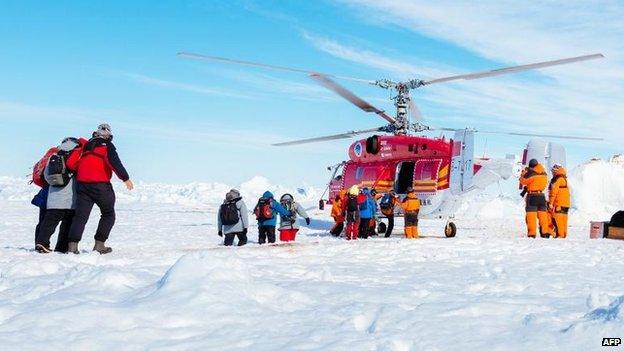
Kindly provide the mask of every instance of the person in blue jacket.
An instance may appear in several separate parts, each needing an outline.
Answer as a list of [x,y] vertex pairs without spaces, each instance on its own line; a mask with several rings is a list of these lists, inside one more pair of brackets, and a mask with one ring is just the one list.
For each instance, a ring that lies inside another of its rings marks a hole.
[[273,194],[267,190],[259,200],[254,210],[258,223],[259,234],[258,239],[258,244],[263,244],[268,241],[270,243],[275,243],[276,239],[275,231],[277,223],[277,214],[287,217],[292,216],[291,212],[282,206],[279,202],[275,200]]
[[358,197],[358,202],[360,218],[359,231],[359,237],[365,239],[369,237],[372,231],[371,228],[371,221],[375,217],[377,210],[377,206],[376,202],[373,198],[368,188],[363,188],[361,193]]

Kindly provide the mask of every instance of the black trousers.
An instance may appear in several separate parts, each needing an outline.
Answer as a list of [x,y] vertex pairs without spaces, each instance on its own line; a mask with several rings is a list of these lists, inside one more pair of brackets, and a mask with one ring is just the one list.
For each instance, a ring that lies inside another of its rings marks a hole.
[[390,215],[392,216],[387,216],[388,222],[388,223],[385,235],[386,238],[390,237],[392,233],[394,225],[394,215]]
[[68,209],[48,209],[45,213],[44,218],[40,226],[39,232],[36,240],[36,244],[40,244],[49,247],[50,243],[50,239],[59,224],[61,223],[58,237],[54,251],[66,253],[68,248],[68,237],[74,214],[74,210]]
[[235,236],[238,237],[238,246],[242,246],[246,244],[247,242],[247,236],[246,234],[242,232],[237,232],[239,233],[232,233],[224,234],[224,245],[227,246],[232,246],[234,241]]
[[46,207],[39,207],[39,215],[38,224],[36,225],[35,232],[35,242],[36,242],[39,235],[40,228],[42,223],[45,216],[46,211]]
[[267,240],[268,239],[268,243],[275,243],[276,239],[275,232],[275,226],[267,226],[261,225],[263,226],[259,226],[259,232],[258,243],[260,244],[264,244]]
[[373,219],[367,218],[360,218],[359,228],[359,232],[358,234],[359,238],[367,239],[371,233],[370,222]]
[[331,228],[330,233],[330,234],[337,237],[338,235],[339,237],[344,228],[344,222],[338,222]]
[[81,239],[94,204],[100,208],[101,215],[95,236],[95,240],[104,242],[107,240],[115,222],[115,195],[111,183],[78,183],[77,192],[77,198],[75,214],[68,238],[70,242],[79,242]]

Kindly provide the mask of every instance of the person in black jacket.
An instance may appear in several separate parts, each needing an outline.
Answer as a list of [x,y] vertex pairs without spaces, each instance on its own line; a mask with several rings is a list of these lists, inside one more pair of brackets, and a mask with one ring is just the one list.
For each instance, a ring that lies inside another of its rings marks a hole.
[[72,154],[67,161],[67,167],[72,171],[76,172],[76,180],[78,181],[77,200],[75,214],[69,234],[68,252],[78,253],[78,243],[81,239],[87,222],[94,204],[98,206],[101,212],[101,216],[95,236],[95,245],[93,250],[103,254],[109,253],[113,250],[104,244],[108,238],[115,221],[115,195],[111,182],[113,172],[124,182],[128,190],[132,190],[134,186],[118,155],[115,147],[112,143],[113,136],[109,124],[101,124],[93,134],[92,138],[82,147],[82,152]]

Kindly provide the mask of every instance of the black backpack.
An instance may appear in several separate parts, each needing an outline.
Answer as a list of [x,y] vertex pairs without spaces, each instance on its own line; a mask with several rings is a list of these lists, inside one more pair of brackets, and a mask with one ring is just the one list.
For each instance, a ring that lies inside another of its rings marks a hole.
[[50,186],[59,187],[64,187],[69,183],[70,177],[69,171],[66,165],[66,159],[68,154],[62,151],[60,151],[51,156],[48,162],[48,182]]
[[357,197],[355,196],[349,195],[347,201],[347,211],[352,212],[358,211],[359,209],[359,207],[357,201]]
[[234,225],[238,223],[240,217],[238,208],[237,208],[236,204],[238,200],[230,201],[225,203],[221,205],[220,210],[220,217],[222,225]]
[[379,205],[382,210],[388,210],[392,208],[394,204],[393,203],[394,198],[389,194],[384,194],[384,195],[381,200]]

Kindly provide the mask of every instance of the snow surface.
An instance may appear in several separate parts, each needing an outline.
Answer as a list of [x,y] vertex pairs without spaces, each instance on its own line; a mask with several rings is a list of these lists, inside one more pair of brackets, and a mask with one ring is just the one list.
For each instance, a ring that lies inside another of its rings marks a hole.
[[[309,209],[313,219],[311,227],[302,229],[295,245],[224,248],[215,231],[216,208],[229,186],[222,184],[139,184],[131,194],[118,187],[118,219],[109,242],[115,251],[105,257],[90,252],[97,211],[87,227],[81,255],[37,254],[32,251],[36,211],[28,203],[35,189],[14,178],[0,178],[0,350],[58,350],[183,350],[365,350],[554,349],[577,350],[601,349],[602,337],[624,337],[624,241],[589,239],[587,219],[607,220],[615,208],[624,208],[624,165],[613,160],[588,162],[571,172],[570,182],[575,198],[570,238],[566,240],[532,240],[524,238],[523,207],[519,195],[476,195],[464,202],[456,220],[459,230],[458,237],[446,240],[441,234],[443,221],[422,221],[421,232],[425,239],[410,241],[400,238],[401,220],[394,237],[348,242],[326,234],[332,223],[327,213],[314,209],[321,191],[307,185],[295,190],[276,187],[260,176],[238,186],[249,204],[266,189],[292,193]],[[257,241],[255,226],[250,229],[251,242]]]

